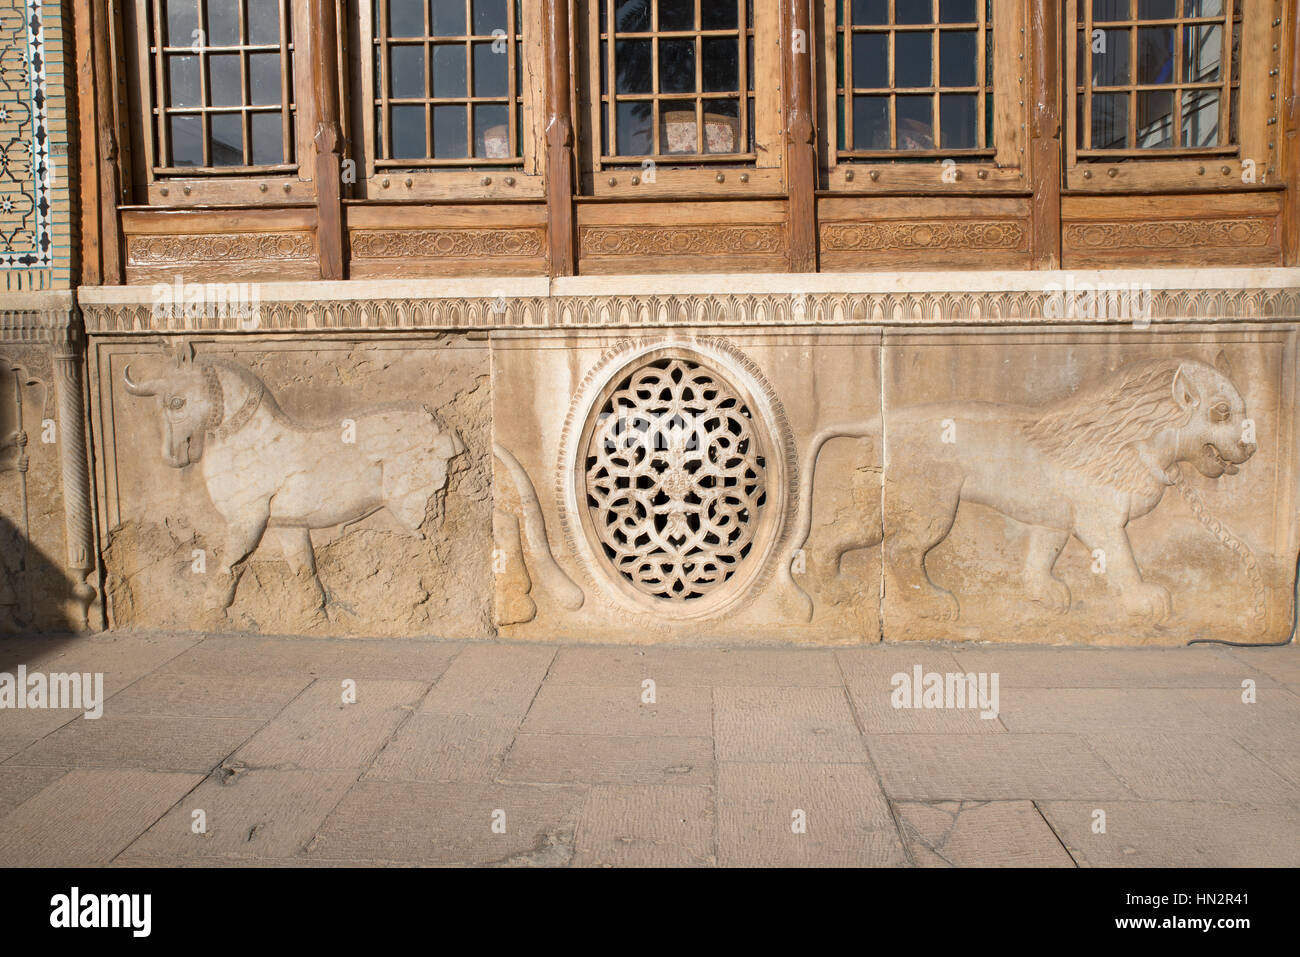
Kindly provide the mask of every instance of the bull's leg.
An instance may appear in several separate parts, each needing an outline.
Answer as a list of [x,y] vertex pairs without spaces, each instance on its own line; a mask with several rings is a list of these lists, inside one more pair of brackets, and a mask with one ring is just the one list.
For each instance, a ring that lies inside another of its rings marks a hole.
[[229,525],[222,551],[220,564],[209,584],[205,604],[209,612],[222,616],[233,602],[238,581],[243,569],[242,562],[255,550],[265,531],[269,517],[269,509],[264,502],[262,507],[254,513],[243,515]]
[[296,577],[307,580],[315,603],[313,608],[320,609],[324,607],[326,599],[324,591],[317,574],[314,552],[309,529],[297,527],[277,527],[272,530],[279,541],[287,563]]
[[885,559],[887,568],[903,598],[920,617],[951,621],[955,621],[960,613],[955,595],[931,581],[925,566],[925,558],[928,552],[948,535],[955,520],[960,500],[960,481],[950,482],[947,488],[918,481],[889,483],[886,492]]
[[1070,535],[1069,531],[1035,526],[1030,529],[1028,550],[1024,570],[1024,580],[1029,597],[1059,614],[1068,612],[1071,596],[1068,586],[1053,574],[1053,568]]

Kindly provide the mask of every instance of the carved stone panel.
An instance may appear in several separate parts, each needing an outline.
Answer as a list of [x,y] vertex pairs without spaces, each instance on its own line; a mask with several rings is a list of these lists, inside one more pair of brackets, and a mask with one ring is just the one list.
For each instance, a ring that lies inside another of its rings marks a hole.
[[418,346],[386,340],[271,341],[255,337],[190,339],[98,340],[95,352],[101,503],[107,606],[111,625],[298,634],[481,637],[491,632],[490,545],[482,531],[489,526],[490,381],[485,347],[459,338],[427,339]]

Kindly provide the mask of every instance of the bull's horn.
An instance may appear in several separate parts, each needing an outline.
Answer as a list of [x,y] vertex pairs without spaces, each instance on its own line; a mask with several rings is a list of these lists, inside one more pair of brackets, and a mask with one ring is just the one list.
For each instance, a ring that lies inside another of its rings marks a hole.
[[156,389],[151,387],[149,383],[137,383],[132,380],[130,376],[130,369],[129,364],[124,371],[123,378],[125,387],[131,395],[146,397],[156,395]]

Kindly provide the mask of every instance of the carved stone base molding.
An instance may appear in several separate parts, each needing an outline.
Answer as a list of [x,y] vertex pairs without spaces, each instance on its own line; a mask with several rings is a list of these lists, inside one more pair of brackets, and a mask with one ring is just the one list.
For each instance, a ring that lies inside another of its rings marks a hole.
[[0,316],[0,539],[0,632],[86,630],[97,591],[88,579],[96,569],[82,371],[85,359],[81,323],[70,292],[7,294]]

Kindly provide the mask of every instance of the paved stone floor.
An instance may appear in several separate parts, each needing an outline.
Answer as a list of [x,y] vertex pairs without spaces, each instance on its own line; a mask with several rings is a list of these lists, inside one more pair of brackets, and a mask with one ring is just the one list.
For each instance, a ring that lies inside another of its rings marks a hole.
[[[68,710],[0,710],[0,865],[336,865],[341,864],[1059,866],[1300,865],[1300,648],[1123,650],[926,645],[846,650],[704,650],[364,639],[342,640],[124,633],[85,639],[0,639],[0,672],[104,672],[106,703],[97,721]],[[919,665],[925,673],[998,673],[1000,714],[984,720],[971,708],[895,709],[890,678]],[[1245,680],[1254,682],[1255,703],[1242,702]]]

